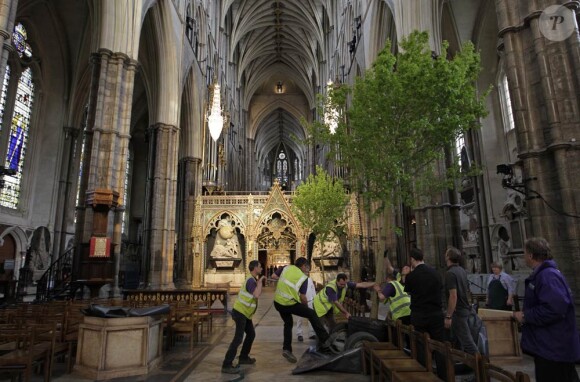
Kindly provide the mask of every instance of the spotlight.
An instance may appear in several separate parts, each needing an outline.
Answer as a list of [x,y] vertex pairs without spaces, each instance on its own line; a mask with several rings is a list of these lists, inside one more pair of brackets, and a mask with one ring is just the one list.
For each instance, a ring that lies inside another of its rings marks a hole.
[[497,168],[497,174],[501,174],[510,176],[513,175],[513,166],[509,164],[499,164],[501,165],[497,165],[496,170]]

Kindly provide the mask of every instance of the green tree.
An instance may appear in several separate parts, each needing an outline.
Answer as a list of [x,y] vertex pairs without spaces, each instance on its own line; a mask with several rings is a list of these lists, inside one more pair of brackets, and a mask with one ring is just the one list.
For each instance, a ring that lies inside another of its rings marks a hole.
[[[452,148],[457,138],[478,125],[478,120],[486,115],[484,104],[478,93],[475,82],[480,71],[480,59],[472,44],[468,43],[452,58],[448,58],[446,42],[442,47],[442,54],[434,58],[428,44],[428,34],[424,32],[414,32],[400,44],[400,52],[396,55],[392,54],[389,42],[363,78],[357,78],[353,87],[343,85],[332,87],[325,99],[321,97],[321,105],[327,118],[309,125],[308,129],[312,140],[330,145],[329,155],[349,170],[351,187],[367,200],[379,202],[379,211],[389,205],[397,206],[400,202],[413,206],[418,196],[429,196],[453,186],[455,181],[461,174],[458,160],[449,161],[448,165],[441,168],[440,164],[446,153],[456,152]],[[332,120],[333,109],[337,127],[334,134],[329,133],[329,115]]]
[[300,184],[297,188],[292,201],[292,210],[294,214],[303,227],[313,233],[318,241],[322,244],[327,241],[332,232],[339,236],[344,223],[345,209],[349,199],[341,179],[334,179],[321,167],[317,166],[316,170],[316,174],[310,174],[304,183]]

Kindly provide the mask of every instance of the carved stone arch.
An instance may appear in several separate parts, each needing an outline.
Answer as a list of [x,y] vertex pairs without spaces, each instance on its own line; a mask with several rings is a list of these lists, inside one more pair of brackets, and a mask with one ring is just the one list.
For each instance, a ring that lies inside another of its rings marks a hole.
[[229,210],[224,210],[217,213],[210,218],[205,226],[203,231],[205,236],[209,235],[212,229],[218,227],[219,220],[226,219],[230,221],[235,223],[232,225],[236,228],[239,228],[239,233],[246,236],[246,225],[242,219],[235,213]]
[[[226,210],[216,214],[209,220],[204,229],[205,255],[206,253],[204,269],[231,270],[238,269],[245,269],[247,261],[248,251],[246,247],[247,241],[246,226],[241,218],[232,211]],[[224,235],[224,229],[226,230]]]
[[256,232],[257,236],[257,242],[259,250],[270,249],[296,250],[297,242],[301,237],[301,233],[293,217],[280,209],[274,209],[263,215],[257,226]]

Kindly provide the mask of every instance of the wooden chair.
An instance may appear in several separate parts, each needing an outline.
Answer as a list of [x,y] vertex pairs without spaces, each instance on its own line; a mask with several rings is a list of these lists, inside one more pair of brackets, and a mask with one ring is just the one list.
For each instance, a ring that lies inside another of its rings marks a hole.
[[200,329],[200,339],[202,339],[202,335],[204,331],[204,327],[206,333],[209,338],[213,330],[213,315],[209,307],[203,307],[198,304],[191,305],[194,310],[194,312],[196,319],[199,323]]
[[529,382],[530,380],[529,376],[525,373],[519,371],[515,373],[515,374],[500,367],[492,364],[488,360],[484,360],[481,363],[481,372],[482,382],[496,381],[505,382]]
[[8,351],[4,354],[0,355],[0,370],[13,374],[23,374],[23,378],[24,382],[29,382],[33,371],[33,367],[43,365],[44,369],[44,382],[50,381],[50,348],[42,343],[38,343],[35,338],[35,332],[29,328],[24,328],[17,330],[12,330],[0,331],[0,343],[5,344],[11,344],[12,350]]
[[400,324],[398,326],[398,331],[399,343],[402,344],[404,335],[408,336],[411,354],[412,357],[400,358],[389,358],[380,360],[379,377],[379,381],[391,381],[393,377],[393,373],[398,371],[403,372],[421,371],[422,372],[428,370],[417,360],[416,333],[411,325],[408,326]]
[[[412,382],[443,382],[433,371],[433,352],[436,352],[442,355],[446,360],[448,357],[448,353],[450,346],[449,342],[447,344],[431,339],[428,333],[422,333],[414,331],[416,343],[421,345],[424,350],[425,358],[425,371],[394,371],[392,374],[392,382],[399,382],[405,381]],[[455,382],[455,380],[451,381],[448,377],[447,381]],[[446,366],[448,369],[449,361]]]
[[34,325],[32,328],[35,334],[35,338],[37,346],[42,346],[48,348],[49,353],[48,374],[51,379],[55,360],[58,357],[64,357],[66,360],[66,369],[69,374],[72,370],[72,343],[64,341],[63,340],[62,334],[58,327],[59,325],[59,320],[51,321],[49,317],[46,323]]
[[186,306],[182,307],[177,307],[171,312],[169,313],[173,315],[169,320],[171,325],[168,329],[171,347],[173,346],[178,338],[187,337],[189,338],[189,343],[190,351],[193,350],[194,343],[198,341],[198,331],[200,327],[200,323],[196,316],[195,312],[196,308],[193,306]]
[[[378,377],[380,375],[381,361],[388,359],[397,359],[406,358],[411,359],[412,357],[410,353],[403,349],[404,338],[400,326],[402,325],[400,321],[393,323],[391,320],[387,327],[389,337],[391,341],[384,343],[379,343],[383,345],[366,345],[369,347],[375,347],[369,351],[371,381],[375,381],[375,372]],[[396,331],[396,336],[393,333],[393,327]],[[394,341],[396,337],[396,343]]]
[[473,372],[475,377],[475,382],[483,382],[481,370],[482,358],[479,353],[473,355],[457,349],[452,348],[451,345],[449,345],[447,373],[448,379],[450,381],[455,381],[456,374],[455,371],[455,364],[459,362],[465,365],[470,368]]
[[[396,330],[396,323],[388,318],[387,321],[387,334],[389,341],[387,342],[376,342],[364,341],[361,351],[361,361],[363,370],[363,374],[366,375],[372,371],[372,365],[371,361],[373,352],[377,352],[381,350],[402,350],[397,345],[393,343],[393,330]],[[381,356],[377,353],[377,357]]]

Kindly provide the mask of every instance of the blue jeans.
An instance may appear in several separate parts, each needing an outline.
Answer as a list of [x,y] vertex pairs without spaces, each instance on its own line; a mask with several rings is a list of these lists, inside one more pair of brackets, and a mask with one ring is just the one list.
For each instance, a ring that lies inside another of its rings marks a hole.
[[453,336],[457,339],[461,346],[463,351],[470,354],[474,354],[479,352],[477,347],[471,334],[468,323],[469,313],[465,314],[459,314],[455,312],[452,318],[451,328]]
[[248,318],[234,309],[232,311],[232,318],[236,325],[234,337],[226,353],[222,366],[227,367],[232,365],[236,355],[238,347],[242,342],[245,332],[246,336],[240,354],[240,358],[248,358],[255,336],[255,332],[252,320]]

